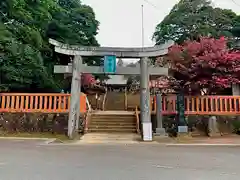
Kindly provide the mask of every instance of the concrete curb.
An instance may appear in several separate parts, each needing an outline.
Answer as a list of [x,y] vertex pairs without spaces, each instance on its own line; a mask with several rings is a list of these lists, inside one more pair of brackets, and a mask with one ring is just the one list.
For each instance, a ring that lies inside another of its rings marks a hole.
[[26,137],[0,137],[0,139],[13,140],[48,140],[52,138],[40,138],[28,137],[30,138]]
[[166,144],[166,146],[227,146],[225,147],[230,146],[235,146],[235,147],[239,146],[240,148],[240,144],[215,144],[201,143],[194,143],[192,144]]
[[58,143],[58,141],[56,142],[51,143],[51,140],[50,143],[47,141],[48,144],[44,144],[47,145],[63,145],[68,146],[66,145],[73,146],[89,145],[132,145],[141,144],[140,142],[132,141],[123,141],[119,142],[111,141],[78,141],[80,140],[73,142],[66,142]]
[[139,142],[129,141],[123,141],[119,142],[118,140],[118,142],[114,141],[84,141],[86,142],[82,141],[77,142],[73,143],[76,145],[87,144],[104,144],[108,145],[115,144],[139,144]]
[[0,137],[0,141],[1,139],[6,140],[40,140],[44,141],[43,144],[49,144],[57,142],[58,143],[62,143],[62,141],[56,138],[41,138],[27,137]]

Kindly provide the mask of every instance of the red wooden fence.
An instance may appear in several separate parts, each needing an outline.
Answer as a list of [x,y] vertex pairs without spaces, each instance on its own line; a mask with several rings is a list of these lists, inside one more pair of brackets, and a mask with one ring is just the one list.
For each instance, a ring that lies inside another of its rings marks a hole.
[[[185,114],[190,115],[236,115],[240,114],[240,96],[186,96],[185,99]],[[167,97],[163,97],[162,106],[162,113],[165,115],[172,114],[176,114],[176,96],[165,96]],[[156,112],[156,102],[154,99],[154,106],[153,111]]]
[[[52,94],[35,94],[15,93],[0,93],[0,112],[26,112],[33,113],[37,112],[44,113],[65,113],[69,112],[70,102],[70,94],[64,94],[60,93]],[[86,95],[82,93],[79,100],[80,100],[80,112],[84,113],[85,111],[86,113]]]
[[[15,93],[0,93],[0,112],[27,112],[32,113],[36,112],[47,113],[65,113],[69,112],[70,102],[70,94],[63,94],[59,93],[53,94],[37,94]],[[185,114],[190,115],[236,115],[240,114],[240,96],[185,96]],[[163,97],[162,106],[162,111],[164,115],[176,114],[176,96],[167,96]],[[86,95],[82,93],[80,97],[80,112],[86,112]],[[156,112],[156,104],[154,102],[153,113]]]

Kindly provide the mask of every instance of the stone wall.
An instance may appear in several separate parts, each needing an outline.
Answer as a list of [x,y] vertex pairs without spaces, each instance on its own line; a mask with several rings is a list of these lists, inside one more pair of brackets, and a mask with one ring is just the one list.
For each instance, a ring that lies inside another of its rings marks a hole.
[[[50,132],[54,134],[66,134],[67,132],[68,120],[68,115],[67,113],[57,114],[35,113],[1,113],[0,116],[0,129],[1,133],[18,133],[22,132],[35,133],[40,132],[38,133]],[[83,114],[82,117],[84,116]]]
[[[67,132],[68,118],[68,114],[54,114],[32,113],[0,113],[0,133],[19,133],[23,132],[34,133],[42,133],[46,132],[56,134],[66,134]],[[218,125],[219,133],[223,135],[234,133],[240,133],[240,120],[238,116],[217,116],[217,121]],[[209,116],[188,116],[187,119],[189,127],[189,131],[191,132],[193,136],[206,136],[208,132],[208,122]],[[171,116],[164,116],[163,120],[164,126],[167,132],[174,134],[174,125],[177,125],[173,115]],[[156,115],[152,115],[151,119],[153,124],[153,132],[155,132],[156,126]],[[82,119],[83,119],[85,115],[82,115]]]
[[[206,135],[212,136],[213,135],[210,128],[209,123],[210,116],[188,116],[188,123],[193,136]],[[239,120],[236,118],[238,117],[230,116],[216,116],[216,131],[214,135],[226,135],[234,133],[234,123]]]
[[[219,137],[221,135],[227,135],[235,133],[236,134],[240,134],[240,118],[236,116],[217,116],[218,133]],[[189,131],[193,137],[204,136],[210,136],[209,132],[208,125],[209,116],[189,116],[187,117],[186,118],[188,123],[189,129]],[[167,132],[168,132],[169,136],[173,136],[177,135],[176,130],[177,132],[177,121],[176,123],[174,114],[169,116],[164,116],[163,119],[163,125]],[[154,133],[156,131],[157,123],[156,115],[152,114],[151,117],[152,125],[152,129]],[[141,123],[140,125],[140,130],[141,128]],[[140,119],[140,114],[139,117]]]

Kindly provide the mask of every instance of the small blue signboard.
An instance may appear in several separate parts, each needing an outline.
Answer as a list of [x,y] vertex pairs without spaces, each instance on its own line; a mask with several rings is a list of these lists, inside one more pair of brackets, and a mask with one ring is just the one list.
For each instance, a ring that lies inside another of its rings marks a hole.
[[116,64],[117,64],[116,60],[116,56],[112,55],[108,55],[104,57],[104,71],[105,73],[109,73],[111,74],[116,73]]

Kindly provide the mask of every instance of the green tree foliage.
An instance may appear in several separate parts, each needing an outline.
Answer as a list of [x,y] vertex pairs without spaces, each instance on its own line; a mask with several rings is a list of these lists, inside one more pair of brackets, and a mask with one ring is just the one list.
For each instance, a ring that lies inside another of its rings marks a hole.
[[49,24],[47,34],[54,39],[55,39],[61,42],[67,43],[72,45],[76,45],[80,44],[86,46],[90,44],[95,46],[99,45],[94,36],[98,34],[97,33],[99,22],[95,19],[95,15],[93,11],[89,6],[83,5],[79,6],[79,1],[77,0],[59,0],[59,4],[61,5],[62,9],[60,12],[57,12],[53,14],[53,16],[54,20]]
[[235,37],[239,39],[240,37],[240,14],[238,17],[237,15],[234,19],[234,25],[232,29],[232,33]]
[[[52,38],[65,43],[88,46],[89,45],[97,46],[98,44],[95,37],[97,33],[99,22],[95,19],[95,15],[91,7],[84,5],[78,0],[1,0],[0,5],[0,91],[35,92],[44,92],[57,91],[62,81],[63,77],[62,75],[57,76],[53,74],[53,65],[60,63],[68,63],[69,57],[54,53],[53,48],[48,44],[48,39]],[[94,59],[95,61],[99,61],[99,59]]]
[[156,44],[160,44],[166,41],[171,39],[178,43],[182,43],[185,40],[195,40],[199,38],[199,36],[205,36],[217,38],[223,36],[232,37],[232,33],[231,30],[234,25],[236,17],[236,14],[230,10],[223,9],[217,8],[212,8],[210,0],[180,0],[180,2],[173,7],[169,14],[165,17],[161,23],[157,25],[153,38],[156,42]]

